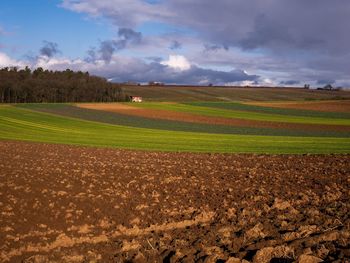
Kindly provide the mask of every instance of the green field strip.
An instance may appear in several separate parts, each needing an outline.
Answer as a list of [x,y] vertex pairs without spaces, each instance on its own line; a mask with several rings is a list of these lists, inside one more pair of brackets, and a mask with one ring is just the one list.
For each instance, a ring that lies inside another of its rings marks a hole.
[[327,118],[350,119],[350,113],[346,112],[325,112],[310,110],[295,109],[283,108],[272,107],[253,105],[246,104],[238,102],[192,102],[190,103],[183,103],[188,105],[205,107],[216,108],[226,109],[231,110],[248,111],[266,113],[271,114],[286,115],[293,116],[316,117]]
[[[159,130],[112,125],[88,121],[80,120],[22,109],[13,107],[0,108],[0,139],[9,140],[17,140],[78,145],[120,148],[146,150],[169,151],[210,152],[243,153],[350,153],[350,140],[346,138],[308,137],[268,136],[236,135],[181,132]],[[69,129],[82,132],[80,134],[69,132]]]
[[13,118],[4,117],[0,116],[0,120],[1,119],[6,122],[7,121],[8,123],[12,123],[12,125],[18,125],[27,127],[30,126],[35,129],[39,129],[56,131],[65,132],[82,134],[83,132],[70,129],[63,129],[58,127],[54,127],[37,123],[27,122],[29,121],[20,120]]
[[155,119],[128,115],[112,112],[81,108],[68,104],[17,104],[16,107],[19,107],[53,114],[86,120],[118,125],[154,129],[176,131],[181,131],[207,133],[228,134],[259,135],[284,136],[324,137],[350,137],[350,132],[330,131],[319,130],[317,131],[311,131],[286,129],[268,128],[242,127],[237,127],[226,125],[203,124],[199,123],[193,123],[178,121]]
[[144,108],[153,109],[166,110],[190,113],[192,114],[205,116],[218,117],[238,119],[242,119],[260,121],[280,122],[291,123],[312,124],[335,125],[339,125],[350,126],[350,119],[327,118],[315,117],[293,116],[282,115],[276,114],[272,114],[253,112],[245,111],[231,110],[216,108],[197,106],[190,105],[186,104],[174,103],[153,103],[140,103],[138,104],[134,103],[133,106]]

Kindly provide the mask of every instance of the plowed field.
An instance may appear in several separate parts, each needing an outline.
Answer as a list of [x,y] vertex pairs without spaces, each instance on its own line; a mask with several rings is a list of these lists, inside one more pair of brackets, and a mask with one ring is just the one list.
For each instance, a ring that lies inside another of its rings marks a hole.
[[0,261],[23,262],[237,262],[243,260],[258,262],[292,262],[296,260],[315,260],[346,262],[350,258],[350,155],[276,155],[226,154],[162,153],[32,143],[0,141]]
[[157,109],[137,107],[131,105],[114,103],[110,104],[96,103],[85,103],[76,105],[82,108],[106,111],[119,113],[127,115],[145,117],[155,119],[159,119],[197,123],[202,123],[220,125],[226,125],[238,127],[270,128],[285,129],[315,131],[319,130],[328,131],[343,131],[350,132],[350,126],[317,124],[294,123],[270,121],[264,121],[244,119],[244,115],[240,118],[229,118],[209,116],[177,111],[162,109]]

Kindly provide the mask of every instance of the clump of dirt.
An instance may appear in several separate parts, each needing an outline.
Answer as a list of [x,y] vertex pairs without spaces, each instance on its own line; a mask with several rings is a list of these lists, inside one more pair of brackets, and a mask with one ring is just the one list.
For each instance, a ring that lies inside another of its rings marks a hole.
[[0,150],[0,262],[210,262],[308,262],[335,261],[344,262],[350,259],[350,155],[279,155],[171,153],[149,152],[1,141]]

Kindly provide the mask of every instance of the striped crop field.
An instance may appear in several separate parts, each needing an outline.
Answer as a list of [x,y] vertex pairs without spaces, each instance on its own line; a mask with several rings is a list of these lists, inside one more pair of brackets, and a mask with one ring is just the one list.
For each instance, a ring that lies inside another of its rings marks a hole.
[[214,101],[218,102],[227,101],[267,102],[268,101],[313,101],[350,99],[350,92],[346,91],[339,91],[335,92],[331,91],[291,88],[280,88],[258,87],[209,87],[187,86],[138,86],[124,85],[123,89],[127,94],[135,96],[142,96],[144,100],[161,102],[162,101],[191,102],[195,101],[199,102],[204,101]]
[[204,152],[239,153],[350,153],[350,119],[346,110],[342,113],[289,109],[283,109],[237,103],[204,103],[199,102],[191,103],[133,103],[89,104],[23,104],[0,106],[0,140],[21,140],[38,142],[133,149],[164,151]]
[[[230,118],[237,119],[243,119],[259,121],[285,122],[290,123],[320,124],[333,125],[350,125],[350,118],[341,118],[333,116],[332,117],[318,116],[307,116],[289,115],[277,113],[269,112],[270,113],[245,110],[225,109],[218,107],[212,107],[189,104],[171,103],[145,103],[137,105],[137,106],[148,109],[168,110],[173,111],[184,112],[199,115]],[[230,105],[229,103],[226,104]]]

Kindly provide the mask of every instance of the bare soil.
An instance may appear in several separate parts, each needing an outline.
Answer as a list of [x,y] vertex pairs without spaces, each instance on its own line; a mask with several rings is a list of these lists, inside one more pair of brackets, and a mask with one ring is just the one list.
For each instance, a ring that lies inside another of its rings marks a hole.
[[350,155],[250,155],[171,153],[147,152],[19,142],[0,141],[0,262],[251,262],[292,262],[296,260],[303,262],[315,262],[319,260],[343,262],[350,260]]
[[239,127],[268,128],[290,129],[295,130],[302,130],[317,131],[321,130],[330,131],[350,131],[350,126],[336,125],[308,124],[279,122],[262,121],[217,117],[199,115],[183,112],[179,112],[167,110],[150,109],[146,109],[118,103],[84,103],[82,104],[76,104],[76,106],[83,108],[97,110],[112,112],[128,115],[156,119],[160,119],[193,123],[200,123],[220,125],[225,125]]
[[306,110],[310,110],[326,112],[350,112],[350,100],[332,100],[330,101],[324,101],[292,102],[247,102],[246,104],[262,106],[281,108],[299,109]]

